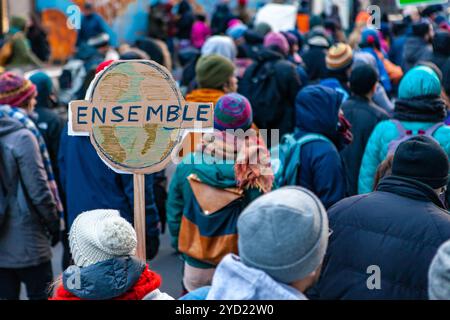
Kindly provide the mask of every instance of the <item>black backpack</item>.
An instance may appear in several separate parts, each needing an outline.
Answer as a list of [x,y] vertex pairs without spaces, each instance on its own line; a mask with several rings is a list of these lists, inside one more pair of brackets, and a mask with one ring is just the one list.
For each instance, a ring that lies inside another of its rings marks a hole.
[[264,129],[269,128],[271,123],[278,122],[282,117],[282,109],[278,107],[279,103],[282,99],[276,74],[276,63],[279,61],[270,61],[262,63],[254,63],[248,68],[239,84],[239,93],[247,97],[252,105],[253,113],[253,121],[259,128]]

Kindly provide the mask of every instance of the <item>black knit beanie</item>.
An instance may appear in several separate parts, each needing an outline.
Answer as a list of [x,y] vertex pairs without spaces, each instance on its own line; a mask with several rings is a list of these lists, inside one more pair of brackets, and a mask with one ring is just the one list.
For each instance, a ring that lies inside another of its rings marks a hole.
[[392,170],[392,174],[403,177],[417,180],[430,186],[431,188],[436,189],[447,185],[448,181],[449,165],[449,160],[447,154],[435,140],[426,136],[420,135],[412,138],[400,144],[394,155]]
[[350,80],[350,88],[353,93],[360,96],[366,96],[374,86],[378,80],[378,76],[376,70],[372,66],[367,64],[363,64],[353,69],[351,73]]

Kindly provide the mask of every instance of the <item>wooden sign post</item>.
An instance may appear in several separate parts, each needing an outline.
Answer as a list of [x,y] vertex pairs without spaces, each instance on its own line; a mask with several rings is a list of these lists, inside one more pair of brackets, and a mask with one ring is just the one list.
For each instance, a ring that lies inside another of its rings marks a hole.
[[162,170],[171,162],[172,155],[176,155],[185,132],[191,128],[209,129],[213,128],[213,103],[186,103],[169,71],[153,61],[143,60],[130,60],[128,61],[116,61],[97,75],[91,83],[84,100],[69,102],[69,135],[88,136],[101,159],[111,168],[117,172],[134,174],[134,225],[138,239],[137,256],[145,261],[145,175]]

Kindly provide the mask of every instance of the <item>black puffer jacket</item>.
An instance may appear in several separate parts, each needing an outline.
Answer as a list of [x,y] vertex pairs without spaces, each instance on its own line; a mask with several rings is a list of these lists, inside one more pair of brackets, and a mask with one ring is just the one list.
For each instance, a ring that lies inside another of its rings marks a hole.
[[358,192],[358,181],[360,168],[366,145],[373,130],[378,123],[389,118],[388,113],[378,106],[364,97],[356,96],[351,96],[348,100],[343,103],[341,107],[347,120],[350,122],[352,126],[353,142],[344,148],[341,153],[344,164],[346,168],[348,192],[349,195],[356,195]]
[[[328,250],[324,262],[320,279],[316,286],[309,293],[311,297],[323,299],[384,299],[388,300],[403,299],[427,299],[427,276],[429,266],[440,245],[450,238],[450,216],[433,190],[421,182],[400,177],[390,176],[382,180],[375,192],[347,198],[339,202],[329,210],[330,228],[333,232],[330,238]],[[375,283],[368,277],[376,274],[373,270],[379,267],[380,289],[369,289],[367,285]]]

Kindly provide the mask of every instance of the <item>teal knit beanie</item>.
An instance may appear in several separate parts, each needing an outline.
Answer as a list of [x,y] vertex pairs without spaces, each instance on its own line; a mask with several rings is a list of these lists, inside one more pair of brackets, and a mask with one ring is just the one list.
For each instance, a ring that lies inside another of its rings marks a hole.
[[400,83],[399,90],[399,99],[409,99],[422,96],[435,95],[440,95],[441,91],[441,84],[438,76],[430,67],[424,66],[418,66],[411,69],[403,78]]

